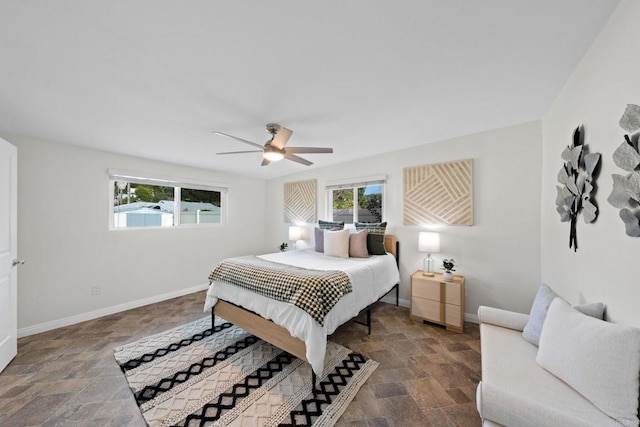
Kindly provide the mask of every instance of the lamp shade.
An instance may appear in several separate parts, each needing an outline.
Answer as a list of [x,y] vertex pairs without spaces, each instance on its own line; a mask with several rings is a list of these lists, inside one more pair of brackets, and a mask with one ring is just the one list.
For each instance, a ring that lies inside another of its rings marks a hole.
[[418,249],[420,252],[435,253],[440,252],[440,240],[439,233],[435,232],[420,232],[419,235]]
[[290,226],[289,229],[289,240],[294,241],[301,240],[301,228],[297,226]]

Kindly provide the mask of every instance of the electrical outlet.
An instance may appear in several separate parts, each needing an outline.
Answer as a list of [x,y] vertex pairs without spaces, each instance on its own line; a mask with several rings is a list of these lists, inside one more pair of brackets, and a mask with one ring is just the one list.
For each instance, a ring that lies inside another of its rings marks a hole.
[[94,285],[92,286],[91,287],[91,295],[100,295],[101,293],[101,289],[99,285]]

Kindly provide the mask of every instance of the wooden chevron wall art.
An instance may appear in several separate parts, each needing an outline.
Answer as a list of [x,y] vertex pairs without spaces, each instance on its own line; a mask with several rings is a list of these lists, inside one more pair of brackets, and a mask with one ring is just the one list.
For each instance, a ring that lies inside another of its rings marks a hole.
[[473,225],[473,163],[472,159],[403,168],[403,225]]
[[317,179],[286,183],[284,185],[284,223],[313,223],[317,221],[316,212],[316,195]]

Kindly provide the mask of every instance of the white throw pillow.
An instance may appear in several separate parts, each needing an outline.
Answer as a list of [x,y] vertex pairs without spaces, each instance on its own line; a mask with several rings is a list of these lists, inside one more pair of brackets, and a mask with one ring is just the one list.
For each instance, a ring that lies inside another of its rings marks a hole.
[[568,384],[603,412],[619,422],[624,426],[638,426],[639,421],[637,416],[639,391],[640,357],[640,329],[615,324],[593,318],[580,313],[560,298],[555,298],[549,307],[542,331],[536,361],[541,366]]
[[[547,284],[542,284],[539,288],[531,308],[529,319],[523,330],[522,334],[525,340],[538,347],[541,333],[547,313],[547,311],[551,303],[558,296]],[[589,316],[599,319],[603,319],[604,311],[605,307],[603,303],[593,303],[575,306],[577,310]]]
[[349,228],[344,230],[336,231],[324,230],[324,255],[339,257],[345,258],[349,258]]

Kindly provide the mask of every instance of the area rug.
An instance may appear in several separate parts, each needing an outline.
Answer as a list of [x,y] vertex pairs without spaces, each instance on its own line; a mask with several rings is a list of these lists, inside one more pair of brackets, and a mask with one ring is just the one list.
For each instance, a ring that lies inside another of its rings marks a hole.
[[318,377],[314,395],[311,382],[312,374],[309,364],[271,345],[218,317],[212,331],[210,316],[117,348],[113,352],[127,380],[144,418],[150,426],[228,426],[333,426],[366,380],[377,367],[377,363],[336,343],[328,342],[323,375]]

